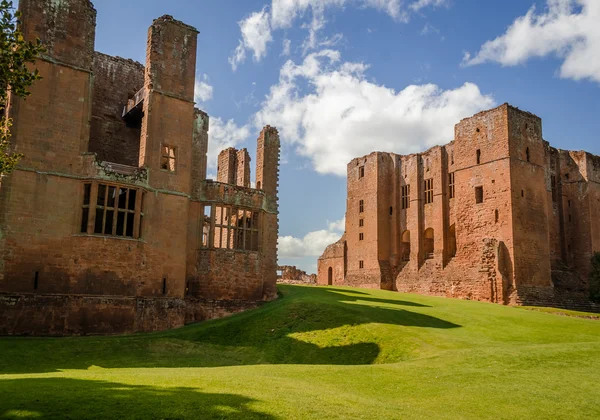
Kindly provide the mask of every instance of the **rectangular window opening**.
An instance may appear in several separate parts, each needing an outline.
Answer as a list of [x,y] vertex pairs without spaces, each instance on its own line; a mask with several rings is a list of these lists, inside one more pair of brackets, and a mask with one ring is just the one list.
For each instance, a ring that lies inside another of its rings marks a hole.
[[364,233],[359,233],[359,241],[363,241],[364,239]]
[[364,227],[364,219],[360,219],[359,222],[359,227]]
[[176,148],[172,146],[166,145],[163,144],[161,148],[161,169],[170,172],[176,172]]
[[359,261],[359,267],[360,269],[364,269],[364,261],[360,260],[362,261]]
[[163,278],[162,289],[162,294],[165,295],[167,294],[167,282],[166,278]]
[[410,206],[410,185],[406,185],[401,187],[402,201],[402,209],[408,209]]
[[359,179],[360,179],[364,178],[365,174],[365,170],[364,166],[360,166],[359,169]]
[[475,193],[476,203],[478,204],[483,203],[484,199],[484,191],[482,186],[475,188]]
[[433,179],[431,178],[424,181],[424,196],[425,204],[429,204],[433,203]]
[[36,290],[38,289],[39,279],[39,273],[40,272],[36,271],[34,277],[34,290]]
[[451,199],[455,198],[455,173],[450,173],[449,176],[449,198]]
[[360,213],[364,213],[364,200],[360,200],[359,203],[359,211]]

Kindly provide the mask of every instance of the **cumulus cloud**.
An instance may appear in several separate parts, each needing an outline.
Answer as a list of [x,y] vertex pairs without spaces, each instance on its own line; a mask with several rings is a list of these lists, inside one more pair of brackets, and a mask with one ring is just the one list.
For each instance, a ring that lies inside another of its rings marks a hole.
[[435,7],[446,4],[448,0],[411,0],[404,6],[405,0],[271,0],[270,7],[266,6],[259,12],[254,13],[239,23],[242,34],[242,38],[229,60],[234,70],[246,59],[246,51],[253,51],[255,61],[259,61],[266,55],[267,45],[272,39],[272,31],[290,28],[299,19],[308,17],[308,23],[303,24],[302,27],[308,29],[308,38],[303,42],[304,52],[322,46],[322,42],[340,41],[340,34],[326,41],[319,41],[319,33],[327,25],[326,12],[331,9],[341,9],[347,6],[375,9],[385,13],[397,22],[408,22],[411,12],[416,12],[426,7]]
[[347,164],[351,159],[378,150],[406,154],[422,151],[429,147],[451,141],[454,135],[454,125],[463,118],[494,105],[492,96],[482,94],[476,84],[468,83],[451,90],[444,90],[433,84],[411,85],[400,91],[370,82],[365,75],[368,66],[362,63],[343,62],[340,53],[334,50],[324,50],[308,55],[299,66],[289,59],[281,68],[279,82],[272,87],[255,118],[256,127],[270,124],[278,127],[282,139],[294,146],[299,154],[308,157],[316,171],[323,174],[328,173],[345,176]]
[[237,69],[238,65],[244,61],[246,57],[246,50],[251,50],[255,61],[260,61],[267,53],[267,44],[272,41],[271,28],[269,20],[269,14],[265,7],[259,12],[253,13],[247,18],[239,22],[242,38],[233,54],[228,60],[234,71]]
[[195,83],[195,90],[194,99],[196,103],[202,103],[212,99],[213,93],[213,87],[209,83],[208,75],[204,74],[198,78]]
[[217,166],[217,159],[220,152],[225,149],[230,147],[234,147],[246,140],[250,135],[250,129],[247,125],[239,126],[231,119],[225,122],[221,118],[215,117],[211,117],[210,122],[208,153],[208,167],[214,170]]
[[291,53],[291,40],[288,39],[284,39],[283,44],[283,46],[281,56],[289,56]]
[[326,247],[340,239],[345,229],[345,218],[338,221],[328,223],[328,229],[310,232],[302,238],[298,238],[291,236],[285,236],[279,237],[279,258],[286,258],[318,257],[321,256]]
[[539,14],[533,5],[524,16],[518,17],[508,28],[504,34],[493,40],[487,41],[474,56],[466,52],[463,61],[463,65],[476,65],[488,62],[497,62],[505,66],[513,66],[522,64],[534,57],[556,56],[563,60],[560,70],[560,77],[578,80],[587,79],[600,82],[600,2],[596,0],[548,0],[546,8]]

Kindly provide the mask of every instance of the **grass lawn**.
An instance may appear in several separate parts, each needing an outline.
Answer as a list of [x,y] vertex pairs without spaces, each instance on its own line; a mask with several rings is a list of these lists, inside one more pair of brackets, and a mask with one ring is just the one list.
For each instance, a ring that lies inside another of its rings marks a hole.
[[600,320],[579,318],[490,304],[367,290],[281,286],[282,298],[259,309],[228,318],[163,333],[119,337],[43,338],[0,338],[0,418],[122,419],[295,418],[398,418],[549,419],[600,418]]

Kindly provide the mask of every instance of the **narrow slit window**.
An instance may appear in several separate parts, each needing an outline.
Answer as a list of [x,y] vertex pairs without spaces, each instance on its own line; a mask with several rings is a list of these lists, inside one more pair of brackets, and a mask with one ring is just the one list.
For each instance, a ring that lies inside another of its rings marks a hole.
[[476,152],[476,161],[478,165],[481,164],[481,151],[479,148]]
[[359,222],[359,227],[364,227],[364,219],[360,219]]
[[81,228],[81,233],[87,233],[88,229],[88,225],[90,212],[91,188],[91,184],[87,182],[84,186],[84,193],[82,213]]
[[498,223],[499,221],[499,210],[496,209],[495,212],[495,223]]
[[526,161],[529,162],[530,162],[530,149],[528,148],[526,148]]
[[552,200],[553,202],[557,202],[558,198],[557,193],[557,181],[556,176],[551,176],[551,184]]
[[40,272],[36,271],[34,277],[34,290],[36,290],[38,289],[39,281],[39,273]]
[[484,190],[482,186],[475,188],[475,193],[476,203],[479,204],[484,202]]
[[365,168],[364,166],[360,166],[359,169],[359,179],[360,179],[364,178],[365,174]]
[[361,260],[359,262],[359,269],[364,269],[364,262],[365,261]]
[[168,145],[162,145],[161,150],[161,169],[170,172],[176,172],[176,148]]
[[359,203],[359,211],[360,213],[364,213],[364,200],[360,200]]
[[390,212],[390,216],[394,215],[393,214],[393,207],[390,207],[389,212]]
[[433,179],[431,178],[424,181],[424,198],[425,204],[429,204],[433,203]]
[[449,176],[449,198],[451,199],[455,198],[455,173],[450,173]]
[[402,203],[402,209],[406,209],[410,208],[410,185],[406,185],[401,187]]
[[359,233],[359,241],[363,241],[364,239],[364,233]]
[[167,282],[166,278],[163,278],[162,287],[162,294],[165,295],[167,294]]

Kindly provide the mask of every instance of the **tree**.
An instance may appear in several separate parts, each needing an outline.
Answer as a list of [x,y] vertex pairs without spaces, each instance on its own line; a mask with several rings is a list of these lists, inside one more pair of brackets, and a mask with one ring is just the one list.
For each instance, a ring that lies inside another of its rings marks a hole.
[[18,161],[23,156],[11,152],[10,143],[10,129],[12,122],[5,111],[10,93],[25,99],[30,93],[29,89],[34,82],[41,79],[39,72],[33,66],[38,55],[46,51],[38,38],[35,42],[25,40],[19,26],[20,12],[14,9],[12,1],[2,0],[0,4],[0,110],[3,114],[0,121],[0,177],[12,172]]

